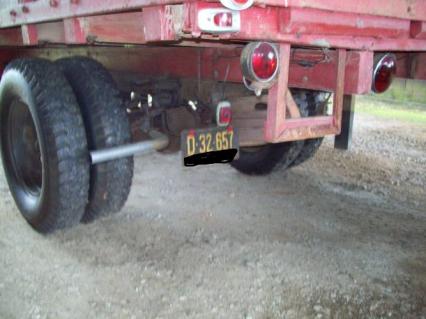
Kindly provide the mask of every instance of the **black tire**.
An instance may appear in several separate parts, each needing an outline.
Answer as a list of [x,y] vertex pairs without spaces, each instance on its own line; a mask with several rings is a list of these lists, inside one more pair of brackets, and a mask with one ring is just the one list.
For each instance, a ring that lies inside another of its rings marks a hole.
[[88,200],[89,178],[89,157],[84,126],[77,102],[69,84],[59,69],[49,61],[38,59],[18,59],[10,63],[6,68],[0,83],[0,104],[1,150],[3,165],[10,190],[23,217],[39,232],[46,233],[78,224],[83,214]]
[[[315,91],[303,90],[304,94],[300,94],[299,98],[302,99],[303,98],[307,106],[309,116],[325,115],[326,111],[326,106],[329,95],[329,93],[320,91]],[[304,141],[304,144],[300,152],[296,158],[290,166],[293,167],[301,164],[314,157],[314,156],[320,147],[322,143],[324,138],[322,136],[321,138],[309,139]]]
[[266,175],[276,170],[284,169],[292,163],[303,147],[303,142],[298,141],[296,142],[270,144],[257,147],[241,148],[239,152],[239,158],[230,163],[231,165],[240,172],[249,175]]
[[[80,106],[87,134],[89,149],[94,150],[117,146],[131,142],[131,132],[126,110],[115,83],[108,71],[99,63],[93,59],[82,57],[72,57],[56,61],[71,84]],[[90,222],[99,217],[120,211],[127,199],[130,191],[133,174],[133,157],[128,157],[91,166],[90,181],[89,202],[81,222]]]
[[[250,175],[264,175],[269,174],[275,170],[284,169],[290,166],[295,160],[303,149],[304,141],[295,141],[293,142],[289,142],[265,145],[257,147],[241,148],[239,152],[239,158],[231,163],[233,167],[242,173]],[[302,116],[309,116],[308,104],[304,90],[293,90],[292,93]]]

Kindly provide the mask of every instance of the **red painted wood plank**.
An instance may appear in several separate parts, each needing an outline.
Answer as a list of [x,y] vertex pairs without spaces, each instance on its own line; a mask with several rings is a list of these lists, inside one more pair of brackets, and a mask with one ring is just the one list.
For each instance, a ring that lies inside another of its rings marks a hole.
[[[242,31],[235,34],[222,34],[216,37],[202,34],[201,38],[209,41],[218,39],[251,41],[258,40],[286,43],[307,46],[342,48],[358,50],[381,51],[426,51],[426,39],[422,39],[423,35],[422,29],[416,33],[415,22],[411,27],[412,34],[416,34],[417,38],[413,39],[408,38],[408,21],[376,17],[372,20],[370,16],[360,16],[356,19],[338,19],[331,12],[326,13],[316,10],[305,10],[291,9],[289,18],[283,17],[279,8],[258,8],[254,7],[241,12],[241,21]],[[84,17],[73,20],[65,19],[65,28],[44,28],[45,32],[41,32],[42,26],[37,27],[39,34],[43,33],[44,39],[38,40],[57,43],[64,36],[64,43],[86,43],[88,38],[93,41],[123,43],[144,43],[148,41],[177,41],[181,22],[185,22],[180,18],[184,12],[173,11],[171,6],[157,6],[144,9],[146,13],[134,12],[88,17]],[[185,28],[183,35],[186,39],[192,40],[199,37],[200,32],[195,21],[196,13],[199,8],[210,7],[218,7],[217,4],[198,2],[185,7],[190,8],[186,15]],[[13,45],[8,29],[0,29],[0,37],[7,38],[9,45]],[[349,20],[347,24],[336,27],[337,22]],[[16,38],[16,45],[22,45],[22,40]],[[324,32],[329,34],[311,34],[315,32]],[[41,0],[30,4],[43,3]],[[182,7],[173,5],[174,9]],[[419,28],[424,28],[422,23]]]
[[50,22],[39,24],[36,25],[37,33],[37,41],[40,43],[44,43],[48,42],[53,43],[64,43],[65,41],[64,29],[64,25],[62,21],[57,21],[55,22]]
[[[91,41],[115,43],[145,43],[143,17],[142,12],[133,12],[113,14],[96,16],[77,18],[81,27],[81,32],[83,36]],[[158,20],[156,24],[158,27]]]
[[300,35],[305,34],[337,35],[346,36],[361,36],[368,37],[391,38],[409,37],[410,27],[410,21],[406,20],[366,15],[352,14],[304,8],[282,8],[279,13],[279,20],[280,26],[279,31],[286,34],[296,34]]
[[[145,6],[162,5],[166,4],[181,3],[181,0],[93,0],[63,1],[37,0],[39,1],[24,4],[28,10],[26,13],[22,12],[22,5],[17,1],[13,4],[4,4],[0,9],[0,28],[23,24],[28,24],[46,21],[58,20],[66,18],[116,12],[121,12],[126,11],[137,10]],[[14,11],[13,15],[9,14]]]
[[[289,92],[287,88],[288,82],[288,72],[286,67],[280,72],[278,81],[268,93],[268,99],[267,118],[265,123],[264,134],[265,141],[273,143],[283,142],[293,140],[302,140],[327,135],[339,134],[341,129],[341,124],[343,104],[345,71],[346,67],[346,49],[339,49],[337,52],[337,68],[334,74],[336,78],[336,85],[334,91],[333,116],[321,116],[293,119],[286,119],[285,114],[286,104],[283,92]],[[280,51],[280,62],[288,67],[289,58],[287,56],[290,52],[290,46],[283,50],[281,44]]]
[[286,118],[286,95],[291,94],[288,89],[290,57],[290,44],[280,45],[280,54],[279,58],[281,70],[278,76],[278,79],[275,85],[269,90],[268,97],[267,117],[265,124],[264,133],[265,141],[274,142],[281,132],[281,128]]
[[[321,18],[316,18],[315,13],[319,10],[308,10],[305,17],[302,9],[294,20],[303,18],[303,21],[289,33],[285,33],[286,17],[281,15],[280,8],[268,7],[264,8],[253,7],[246,10],[241,11],[241,31],[237,33],[228,33],[216,35],[213,39],[234,40],[254,41],[258,40],[285,43],[290,43],[297,45],[330,48],[344,48],[358,50],[381,51],[426,51],[426,41],[418,39],[409,39],[410,23],[401,19],[372,17],[358,15],[358,21],[352,20],[341,35],[343,26],[339,32],[333,31],[333,22],[337,23],[333,18],[334,11],[321,12]],[[212,40],[212,36],[203,34],[198,28],[196,20],[198,10],[208,8],[216,8],[216,4],[204,2],[197,2],[190,5],[184,27],[184,37],[188,38],[199,37],[206,40]],[[325,27],[320,25],[327,20],[331,21],[325,31],[331,34],[315,33],[324,31]],[[309,15],[313,22],[317,19],[317,23],[309,23]],[[300,32],[303,30],[308,29],[308,33]],[[369,28],[361,28],[362,24]],[[337,12],[338,16],[342,14]]]
[[151,7],[145,9],[145,14],[141,11],[94,16],[64,19],[63,23],[61,22],[52,22],[28,25],[28,27],[32,28],[38,31],[38,38],[29,43],[27,40],[26,44],[37,44],[38,41],[50,43],[58,43],[81,44],[97,42],[100,43],[146,44],[145,34],[149,41],[171,41],[176,39],[175,31],[170,20],[172,16],[167,5],[159,7]]
[[264,140],[268,142],[278,143],[290,141],[303,140],[321,137],[328,135],[335,135],[340,134],[338,130],[335,126],[331,125],[321,125],[316,124],[312,126],[302,126],[291,128],[293,129],[284,130],[280,136],[280,137],[274,140]]
[[[134,49],[114,48],[93,48],[88,50],[109,69],[116,71],[136,72],[150,76],[165,76],[191,78],[197,78],[200,69],[201,78],[206,80],[227,81],[235,83],[242,83],[242,76],[240,62],[241,48],[226,48],[222,49],[190,47],[146,47]],[[320,50],[292,50],[292,58],[290,66],[289,86],[332,91],[336,85],[334,74],[336,70],[336,52],[328,51],[326,59]],[[373,52],[348,52],[347,65],[345,81],[345,93],[350,94],[362,94],[370,91],[371,83],[373,56]],[[311,63],[310,67],[302,66],[306,61]],[[79,51],[79,55],[85,54]],[[51,56],[56,52],[52,51]]]
[[336,77],[336,84],[333,97],[333,125],[336,129],[339,135],[341,131],[341,125],[343,109],[344,89],[345,74],[346,68],[347,53],[345,49],[337,49],[337,67],[335,75]]
[[176,33],[175,27],[176,21],[175,23],[174,19],[181,19],[182,21],[178,21],[179,24],[183,22],[183,17],[173,15],[172,8],[171,6],[156,6],[144,8],[142,13],[143,27],[144,37],[147,42],[168,41],[175,41],[179,39]]
[[80,44],[85,44],[87,41],[87,35],[84,29],[82,24],[85,20],[82,21],[78,18],[70,18],[68,19],[64,19],[63,23],[64,25],[64,36],[65,40],[64,41],[65,43]]
[[269,0],[255,0],[255,4],[288,7],[293,7],[319,9],[332,11],[343,12],[358,14],[364,14],[382,16],[414,20],[426,21],[426,1],[422,0],[377,0],[373,1],[369,0],[357,0],[355,1],[349,0]]
[[[336,52],[332,51],[321,52],[308,50],[297,49],[293,51],[290,78],[290,87],[307,88],[321,90],[332,90],[336,85],[336,78],[335,74],[337,67],[336,61],[337,57]],[[364,94],[370,92],[371,87],[373,64],[373,52],[367,51],[361,52],[348,52],[346,65],[345,80],[345,92],[355,94]],[[312,65],[302,61],[311,61]],[[303,63],[309,65],[304,68]]]
[[[225,34],[218,36],[223,40],[238,39],[242,39],[254,41],[266,41],[288,43],[295,45],[326,48],[343,48],[355,50],[382,51],[426,51],[426,41],[419,39],[407,39],[403,38],[393,39],[380,39],[373,37],[334,36],[328,35],[309,35],[287,34],[282,34],[262,32],[262,33],[243,34],[241,33],[235,35]],[[209,39],[208,35],[201,38]]]

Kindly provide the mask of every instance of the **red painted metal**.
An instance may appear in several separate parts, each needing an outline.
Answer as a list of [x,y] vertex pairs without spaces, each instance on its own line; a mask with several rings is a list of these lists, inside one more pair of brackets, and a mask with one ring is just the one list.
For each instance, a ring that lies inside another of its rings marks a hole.
[[322,116],[302,118],[286,118],[287,99],[287,95],[292,93],[288,90],[288,82],[289,72],[282,71],[289,67],[290,59],[288,56],[290,52],[290,45],[280,45],[280,62],[284,67],[279,76],[277,83],[272,88],[269,92],[267,114],[264,131],[264,140],[271,143],[276,143],[288,141],[301,140],[323,136],[339,134],[341,129],[342,108],[343,104],[346,55],[346,50],[342,49],[338,49],[338,63],[336,73],[336,86],[334,91],[333,116]]

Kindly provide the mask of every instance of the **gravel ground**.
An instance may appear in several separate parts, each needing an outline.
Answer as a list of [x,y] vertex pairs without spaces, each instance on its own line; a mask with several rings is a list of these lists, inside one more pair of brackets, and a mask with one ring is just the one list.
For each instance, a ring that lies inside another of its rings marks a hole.
[[314,160],[289,171],[281,171],[267,177],[249,177],[241,175],[226,165],[190,168],[182,168],[180,155],[153,155],[138,159],[132,193],[125,208],[119,214],[46,237],[38,235],[21,218],[8,191],[4,177],[0,175],[0,318],[234,318],[238,319],[309,318],[426,318],[426,128],[357,115],[353,149],[347,153],[332,150],[332,139],[327,140]]

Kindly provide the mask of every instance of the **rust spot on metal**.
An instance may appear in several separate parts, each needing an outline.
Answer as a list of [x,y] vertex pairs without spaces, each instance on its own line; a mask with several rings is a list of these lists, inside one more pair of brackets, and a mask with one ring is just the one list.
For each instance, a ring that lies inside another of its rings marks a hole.
[[22,6],[22,12],[25,13],[29,13],[30,10],[29,9],[27,6]]
[[17,12],[15,10],[11,10],[10,13],[11,16],[16,17],[17,16]]

